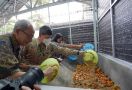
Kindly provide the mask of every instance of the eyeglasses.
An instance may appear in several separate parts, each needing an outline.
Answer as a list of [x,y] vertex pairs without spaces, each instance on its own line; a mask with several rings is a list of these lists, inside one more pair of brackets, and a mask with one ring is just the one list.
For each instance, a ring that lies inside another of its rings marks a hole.
[[26,37],[30,37],[32,39],[34,35],[32,35],[24,31],[21,31],[26,35],[28,36]]

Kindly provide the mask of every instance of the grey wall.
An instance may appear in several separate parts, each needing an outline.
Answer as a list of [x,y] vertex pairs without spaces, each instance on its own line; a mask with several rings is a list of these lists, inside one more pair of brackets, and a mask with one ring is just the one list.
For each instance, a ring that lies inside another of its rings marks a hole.
[[110,56],[105,54],[99,53],[99,62],[98,64],[99,66],[105,73],[107,75],[118,85],[121,87],[121,90],[132,90],[132,82],[131,84],[132,78],[132,64],[128,62],[115,58],[114,58]]
[[110,13],[107,13],[99,23],[99,30],[98,28],[99,32],[99,51],[102,52],[106,53],[107,54],[112,55],[112,44],[111,31],[111,22],[110,24],[111,20],[110,17]]
[[116,6],[114,7],[115,19],[114,17],[115,28],[114,32],[115,42],[115,51],[116,57],[117,57],[121,59],[126,60],[130,62],[132,62],[132,0],[120,0]]
[[81,22],[76,22],[72,23],[70,27],[69,28],[69,24],[65,23],[62,25],[58,25],[60,24],[53,26],[52,25],[53,31],[53,35],[54,35],[59,32],[60,33],[62,33],[65,37],[67,39],[67,43],[70,43],[70,29],[71,27],[72,40],[73,44],[86,43],[88,42],[93,43],[94,41],[93,29],[93,25],[92,21],[86,22],[87,21],[83,21]]
[[[113,51],[112,53],[112,35],[114,36],[114,41],[113,39],[114,45],[115,57],[129,62],[132,62],[132,0],[112,0],[112,2],[117,1],[113,6],[112,8],[113,12],[113,17],[112,15],[113,21],[113,26],[114,30],[113,35],[111,32],[111,12],[109,8],[110,8],[110,0],[98,0],[98,11],[99,19],[98,23],[99,27],[98,29],[99,33],[99,52],[107,54],[112,55]],[[104,12],[109,11],[106,13]]]

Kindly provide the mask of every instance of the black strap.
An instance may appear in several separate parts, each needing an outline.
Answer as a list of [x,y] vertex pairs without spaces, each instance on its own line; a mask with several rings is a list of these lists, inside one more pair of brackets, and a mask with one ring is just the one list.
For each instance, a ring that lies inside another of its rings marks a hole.
[[9,38],[11,46],[13,52],[14,54],[14,48],[13,43],[10,35]]
[[13,42],[11,36],[9,36],[11,47],[13,52],[17,59],[18,59],[19,55],[20,47],[19,48],[15,48],[13,44]]

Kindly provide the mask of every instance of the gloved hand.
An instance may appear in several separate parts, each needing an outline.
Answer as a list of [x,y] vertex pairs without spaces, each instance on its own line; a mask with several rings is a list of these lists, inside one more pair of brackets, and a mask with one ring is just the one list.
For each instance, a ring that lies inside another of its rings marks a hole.
[[84,52],[83,60],[85,62],[83,63],[92,62],[96,64],[98,63],[98,57],[97,53],[93,50],[88,50]]
[[86,43],[86,45],[85,43],[81,49],[81,51],[94,50],[94,45],[90,43]]

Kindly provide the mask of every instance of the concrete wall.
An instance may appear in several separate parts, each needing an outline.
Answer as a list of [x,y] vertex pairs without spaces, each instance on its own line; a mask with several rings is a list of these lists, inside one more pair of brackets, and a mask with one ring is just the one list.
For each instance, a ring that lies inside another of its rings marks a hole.
[[99,64],[98,62],[99,67],[103,70],[105,74],[109,76],[115,83],[121,87],[121,90],[132,90],[132,63],[126,62],[126,61],[111,57],[111,56],[105,54],[99,53]]

